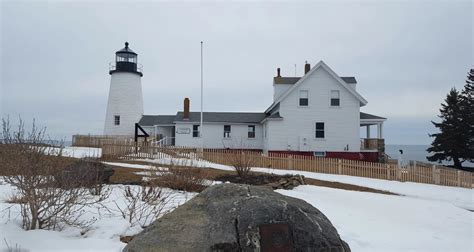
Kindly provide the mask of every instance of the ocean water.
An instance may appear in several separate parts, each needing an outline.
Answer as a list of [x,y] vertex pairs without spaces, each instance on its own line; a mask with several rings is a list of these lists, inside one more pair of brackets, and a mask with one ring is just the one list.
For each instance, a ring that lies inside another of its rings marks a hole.
[[[436,164],[440,164],[436,162],[431,162],[427,160],[426,156],[430,155],[426,150],[430,145],[388,145],[388,143],[385,147],[385,151],[387,155],[394,159],[398,159],[400,155],[398,150],[403,150],[403,156],[402,158],[404,161],[413,160]],[[474,167],[474,163],[463,162],[463,166]],[[452,165],[452,162],[443,162],[444,165]]]

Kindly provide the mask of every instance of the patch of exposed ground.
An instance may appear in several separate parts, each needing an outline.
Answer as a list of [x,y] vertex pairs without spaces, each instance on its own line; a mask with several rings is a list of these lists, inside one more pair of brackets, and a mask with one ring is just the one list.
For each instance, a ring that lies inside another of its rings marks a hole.
[[[208,179],[217,181],[247,184],[256,185],[263,185],[277,181],[282,178],[289,175],[280,175],[255,172],[250,176],[244,179],[239,177],[232,171],[228,171],[211,168],[206,168]],[[333,188],[338,189],[355,191],[376,193],[390,195],[400,195],[388,191],[380,190],[368,187],[361,186],[337,182],[328,181],[309,178],[304,178],[305,184],[310,185]],[[115,171],[114,175],[110,178],[111,183],[120,184],[139,184],[144,176],[136,174],[136,172],[147,171],[142,169],[118,167],[116,166],[112,166]],[[126,163],[149,165],[149,162],[135,161],[127,161]],[[167,167],[167,165],[159,165],[162,167]],[[193,167],[189,168],[193,170]]]

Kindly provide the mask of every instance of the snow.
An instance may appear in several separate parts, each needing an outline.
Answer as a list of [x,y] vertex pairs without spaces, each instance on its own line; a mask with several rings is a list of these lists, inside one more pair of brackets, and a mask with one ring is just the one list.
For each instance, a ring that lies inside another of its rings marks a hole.
[[[307,185],[298,187],[292,190],[277,190],[278,193],[305,200],[323,212],[337,229],[342,239],[348,243],[353,251],[474,251],[474,212],[468,210],[474,209],[473,190],[469,189],[417,183],[391,181],[349,176],[263,168],[253,168],[258,172],[281,174],[293,173],[316,179],[346,183],[388,191],[400,194],[400,196],[345,190]],[[6,240],[11,247],[20,246],[31,251],[120,251],[126,244],[119,242],[119,236],[135,234],[143,230],[138,226],[132,226],[121,217],[106,214],[99,208],[91,208],[82,218],[98,218],[90,230],[83,236],[77,228],[68,228],[60,232],[43,230],[25,231],[20,228],[19,222],[21,218],[15,205],[5,203],[4,199],[14,192],[10,185],[2,184],[0,179],[0,241]],[[226,170],[234,170],[230,166],[180,158],[165,157],[160,159],[140,160],[152,163],[154,165],[143,165],[112,162],[105,163],[116,166],[148,170],[159,164],[185,164],[203,168],[212,168]],[[176,196],[174,201],[169,203],[169,208],[184,203],[196,194],[171,191]],[[106,205],[110,206],[124,196],[120,192],[121,185],[111,185],[112,193]],[[77,157],[97,151],[92,148],[80,148],[74,147],[69,149],[71,155]],[[4,242],[0,242],[0,251],[7,248]],[[14,206],[8,211],[1,211],[9,206]]]
[[[435,200],[449,202],[454,205],[469,210],[474,210],[474,198],[473,189],[435,185],[419,183],[393,181],[342,175],[327,174],[301,171],[288,170],[284,170],[265,168],[254,167],[252,170],[256,172],[271,173],[280,175],[291,174],[299,174],[309,178],[358,185],[391,192],[403,195],[410,197]],[[181,158],[177,159],[164,158],[162,159],[146,159],[140,161],[162,164],[168,164],[171,162],[191,163],[197,167],[206,168],[206,167],[230,171],[235,170],[230,166],[223,165],[201,160],[198,161]]]
[[306,185],[298,187],[292,190],[276,190],[281,194],[305,200],[324,213],[337,229],[342,239],[350,245],[352,251],[473,251],[473,221],[474,213],[457,207],[448,202],[418,198],[352,191]]
[[102,152],[102,148],[79,147],[65,147],[63,150],[63,155],[65,156],[77,158],[92,157],[97,157],[97,158],[101,157]]
[[[62,149],[62,157],[63,156],[68,157],[79,158],[83,158],[88,157],[97,158],[101,157],[102,153],[102,149],[101,148],[83,147],[77,147],[67,146]],[[52,148],[45,151],[50,151],[51,149],[57,152],[61,150],[60,148],[50,147]]]
[[146,170],[150,169],[154,169],[156,167],[149,165],[131,164],[127,163],[111,162],[103,162],[104,164],[121,167],[127,168],[142,169]]
[[[84,235],[81,235],[81,229],[69,227],[61,231],[37,230],[26,231],[21,228],[21,218],[18,205],[6,203],[5,199],[15,191],[12,187],[0,181],[0,251],[7,251],[8,247],[13,248],[18,247],[31,252],[62,251],[66,252],[81,251],[89,251],[94,252],[104,251],[117,252],[122,250],[126,244],[119,241],[120,235],[131,235],[139,233],[142,229],[139,225],[132,226],[125,220],[116,214],[112,215],[106,211],[102,206],[97,205],[93,207],[89,207],[85,213],[81,216],[82,220],[98,219]],[[112,209],[115,205],[114,201],[120,205],[123,198],[122,185],[110,185],[111,193],[108,199],[103,204]],[[182,204],[186,201],[193,197],[196,193],[187,193],[166,189],[172,194],[172,199],[165,207],[172,208]],[[139,186],[130,186],[133,188]]]

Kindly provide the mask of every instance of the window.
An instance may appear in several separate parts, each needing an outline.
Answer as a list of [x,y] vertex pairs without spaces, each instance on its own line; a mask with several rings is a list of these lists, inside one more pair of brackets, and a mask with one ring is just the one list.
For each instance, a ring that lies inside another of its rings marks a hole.
[[200,125],[193,125],[193,137],[200,137]]
[[324,127],[324,123],[322,122],[316,122],[316,126],[315,137],[318,138],[324,138],[325,136]]
[[248,128],[248,138],[255,138],[255,125],[249,125]]
[[313,154],[315,157],[324,157],[326,156],[326,152],[324,151],[314,151]]
[[300,90],[299,106],[308,106],[309,101],[308,100],[308,90]]
[[231,136],[231,125],[224,125],[224,138],[230,138]]
[[332,90],[331,93],[331,106],[340,106],[340,94],[339,90]]
[[114,118],[114,125],[120,125],[120,116],[119,115],[115,115]]

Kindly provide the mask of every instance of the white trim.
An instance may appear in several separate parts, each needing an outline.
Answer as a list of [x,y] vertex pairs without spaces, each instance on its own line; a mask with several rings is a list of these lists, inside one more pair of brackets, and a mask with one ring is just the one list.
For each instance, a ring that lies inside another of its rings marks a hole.
[[302,77],[291,87],[272,104],[265,112],[266,113],[267,113],[272,109],[280,102],[288,96],[291,92],[297,88],[313,73],[322,66],[331,76],[337,80],[339,84],[347,90],[353,95],[360,101],[360,106],[364,106],[368,103],[365,99],[346,83],[331,69],[321,60],[306,74]]
[[[298,92],[298,98],[296,104],[297,102],[297,107],[302,108],[310,108],[309,102],[310,104],[310,98],[309,100],[310,94],[309,96],[310,92],[309,89],[299,89]],[[303,92],[306,92],[307,98],[306,97],[307,101],[307,105],[300,105],[300,103],[301,99],[305,99],[301,97],[301,93]]]
[[[338,89],[331,89],[329,93],[329,107],[334,108],[340,108],[341,106],[341,91]],[[332,95],[333,91],[337,91],[338,95],[339,103],[339,105],[335,106],[332,105],[332,98],[333,100]]]
[[260,123],[261,124],[263,124],[268,121],[281,121],[284,119],[282,118],[267,118],[263,119]]

